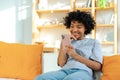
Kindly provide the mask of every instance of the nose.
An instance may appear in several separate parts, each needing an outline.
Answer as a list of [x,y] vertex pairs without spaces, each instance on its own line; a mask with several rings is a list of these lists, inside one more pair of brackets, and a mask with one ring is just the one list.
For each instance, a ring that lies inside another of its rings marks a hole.
[[75,26],[73,29],[73,32],[77,32],[77,28]]

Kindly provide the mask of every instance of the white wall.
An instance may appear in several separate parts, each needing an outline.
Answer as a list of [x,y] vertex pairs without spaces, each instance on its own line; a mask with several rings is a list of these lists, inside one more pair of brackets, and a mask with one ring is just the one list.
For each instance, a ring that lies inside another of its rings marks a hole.
[[119,6],[120,0],[118,0],[118,51],[120,54],[120,4]]
[[0,28],[0,41],[11,42],[25,43],[28,44],[32,42],[32,0],[0,0],[0,25],[1,25]]
[[50,72],[48,71],[53,71],[61,69],[62,68],[57,65],[57,61],[58,53],[44,53],[43,56],[43,66],[42,64],[43,68],[43,73]]

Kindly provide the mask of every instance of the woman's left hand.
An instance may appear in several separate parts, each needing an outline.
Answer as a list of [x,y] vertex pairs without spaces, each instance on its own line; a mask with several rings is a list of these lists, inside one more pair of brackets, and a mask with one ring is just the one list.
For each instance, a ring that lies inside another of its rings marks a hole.
[[67,54],[71,56],[73,54],[75,54],[75,51],[72,45],[66,45],[67,50]]

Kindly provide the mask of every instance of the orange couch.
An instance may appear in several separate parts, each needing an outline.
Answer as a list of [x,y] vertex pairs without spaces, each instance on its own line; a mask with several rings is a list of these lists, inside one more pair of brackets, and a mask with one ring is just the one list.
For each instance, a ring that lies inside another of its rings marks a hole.
[[15,43],[10,43],[0,42],[0,78],[13,78],[23,80],[34,80],[34,79],[37,75],[42,73],[42,58],[43,44],[36,45],[32,45]]
[[[10,43],[0,42],[0,78],[7,78],[11,80],[10,78],[13,78],[17,80],[19,79],[20,80],[34,80],[34,79],[37,75],[42,73],[42,57],[43,45],[42,43],[38,45],[31,45],[15,43]],[[120,80],[120,73],[119,75],[120,69],[120,55],[113,55],[111,56],[104,56],[103,61],[102,72],[102,76],[99,75],[96,80],[116,80]],[[101,76],[101,79],[100,78]]]

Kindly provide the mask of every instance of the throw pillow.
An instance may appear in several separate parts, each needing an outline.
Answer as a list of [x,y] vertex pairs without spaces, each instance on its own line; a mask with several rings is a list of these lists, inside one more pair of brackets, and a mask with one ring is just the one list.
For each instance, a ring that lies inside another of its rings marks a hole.
[[102,76],[102,80],[120,80],[120,55],[114,55],[112,56],[104,56],[103,61],[102,74],[103,72]]
[[34,77],[41,73],[42,71],[42,56],[43,44],[35,45],[22,44],[16,43],[10,43],[0,42],[0,77],[5,78],[16,78],[24,80],[34,80]]

